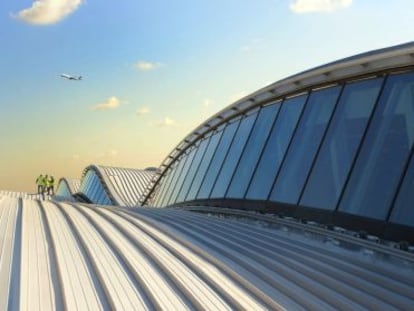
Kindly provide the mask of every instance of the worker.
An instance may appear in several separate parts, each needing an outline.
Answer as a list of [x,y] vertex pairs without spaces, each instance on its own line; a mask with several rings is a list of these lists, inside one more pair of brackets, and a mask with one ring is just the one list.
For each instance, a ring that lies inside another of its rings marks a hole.
[[52,175],[48,177],[46,182],[47,184],[47,194],[50,195],[54,195],[54,178]]
[[42,200],[45,200],[45,196],[44,195],[46,190],[47,184],[48,175],[43,175],[40,181],[42,192],[41,190]]
[[43,176],[41,173],[36,180],[36,184],[38,188],[38,194],[44,193],[42,192],[44,191],[43,184]]

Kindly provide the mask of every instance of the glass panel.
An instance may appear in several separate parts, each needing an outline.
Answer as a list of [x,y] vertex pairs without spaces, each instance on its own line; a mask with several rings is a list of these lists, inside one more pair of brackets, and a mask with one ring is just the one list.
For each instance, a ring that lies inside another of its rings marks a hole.
[[211,138],[208,146],[202,160],[198,170],[195,176],[189,192],[186,199],[190,200],[194,199],[200,187],[202,181],[206,173],[208,167],[218,144],[220,138],[223,132],[224,131],[220,131],[219,133],[214,134]]
[[181,188],[183,184],[185,178],[187,174],[189,168],[193,160],[197,147],[194,147],[190,152],[186,158],[187,158],[184,165],[179,177],[176,183],[174,190],[168,203],[168,205],[170,205],[176,202],[177,195]]
[[169,169],[162,178],[159,182],[158,187],[157,185],[158,188],[154,194],[153,195],[152,201],[154,206],[159,206],[160,198],[163,196],[164,192],[165,191],[168,184],[168,180],[170,179],[171,175],[171,169]]
[[218,173],[222,165],[222,163],[227,153],[232,140],[240,122],[241,121],[237,121],[230,124],[226,127],[223,134],[219,144],[203,181],[199,192],[197,198],[208,198]]
[[414,136],[414,74],[410,73],[389,77],[379,103],[376,109],[366,137],[347,186],[339,209],[343,212],[385,220],[397,187],[398,183],[412,147]]
[[288,146],[307,97],[306,95],[285,100],[283,103],[276,121],[262,155],[248,190],[246,197],[250,199],[267,199],[282,160]]
[[390,221],[404,225],[414,227],[414,172],[414,155],[411,159],[408,169],[400,190],[391,216]]
[[186,177],[185,178],[183,185],[177,198],[176,202],[182,202],[186,196],[188,192],[194,177],[194,175],[200,164],[200,162],[204,154],[207,145],[209,141],[209,139],[204,139],[201,143],[197,148],[196,153],[189,169]]
[[299,125],[285,159],[271,195],[271,200],[296,204],[312,164],[313,160],[333,111],[340,91],[340,87],[333,87],[313,92],[310,96],[301,119]]
[[235,168],[237,164],[255,121],[258,113],[257,112],[243,119],[238,129],[225,160],[214,187],[211,196],[216,198],[220,197],[224,197],[226,191],[231,179]]
[[260,112],[257,120],[248,141],[240,161],[235,171],[235,174],[232,180],[226,197],[239,198],[243,198],[263,148],[280,107],[280,102],[263,108]]
[[166,206],[169,199],[173,190],[176,185],[176,182],[184,165],[186,159],[187,159],[186,155],[183,155],[178,161],[177,159],[178,163],[177,168],[174,173],[172,179],[164,196],[162,199],[160,206]]
[[167,175],[169,175],[162,181],[163,183],[161,191],[157,195],[156,199],[154,204],[157,206],[161,206],[162,199],[165,197],[166,192],[171,185],[171,181],[174,176],[175,172],[177,168],[177,161],[170,166],[168,173],[167,171]]
[[300,204],[302,205],[334,210],[336,206],[344,184],[349,172],[362,137],[376,101],[383,79],[374,79],[347,85],[345,87],[324,141],[302,198]]

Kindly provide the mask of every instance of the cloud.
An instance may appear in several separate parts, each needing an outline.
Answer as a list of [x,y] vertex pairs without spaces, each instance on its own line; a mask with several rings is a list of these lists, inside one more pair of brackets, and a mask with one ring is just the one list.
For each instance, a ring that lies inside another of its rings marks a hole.
[[70,14],[74,12],[85,0],[37,0],[33,2],[32,7],[24,9],[17,13],[17,18],[27,23],[37,25],[47,25],[56,23],[60,21]]
[[349,7],[352,3],[352,0],[296,0],[289,6],[292,12],[300,14],[307,13],[326,12],[330,12]]
[[79,160],[80,158],[81,157],[77,154],[75,154],[71,157],[75,160]]
[[164,119],[157,121],[151,123],[151,125],[159,127],[173,127],[177,126],[177,125],[176,121],[168,117],[165,117]]
[[114,109],[118,108],[121,104],[121,101],[117,98],[114,96],[113,96],[109,98],[104,102],[100,103],[96,105],[91,109],[94,111],[103,110]]
[[162,66],[162,64],[158,62],[142,61],[138,61],[138,62],[134,64],[134,66],[137,70],[142,71],[149,71],[154,70]]
[[144,106],[144,107],[139,108],[136,113],[139,116],[145,115],[150,113],[150,109],[148,107]]

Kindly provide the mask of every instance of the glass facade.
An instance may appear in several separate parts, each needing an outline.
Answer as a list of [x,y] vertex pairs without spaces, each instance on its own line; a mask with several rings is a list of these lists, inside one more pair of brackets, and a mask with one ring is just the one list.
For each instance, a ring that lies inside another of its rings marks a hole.
[[107,205],[111,205],[113,204],[111,200],[103,187],[102,183],[100,179],[94,170],[88,170],[86,174],[83,178],[80,187],[79,192],[89,199],[92,203],[96,204]]
[[61,181],[58,186],[56,190],[55,196],[63,198],[72,198],[72,195],[70,190],[66,182],[62,181]]
[[155,206],[166,206],[186,201],[216,199],[239,199],[260,200],[278,203],[286,203],[305,208],[314,208],[365,217],[414,227],[414,157],[413,153],[414,133],[414,72],[385,74],[337,84],[290,96],[241,113],[198,141],[173,163],[159,183],[154,199]]

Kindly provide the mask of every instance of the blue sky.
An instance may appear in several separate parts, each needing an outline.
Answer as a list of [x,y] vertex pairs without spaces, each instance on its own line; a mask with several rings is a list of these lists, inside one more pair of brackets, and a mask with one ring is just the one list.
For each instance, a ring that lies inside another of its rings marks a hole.
[[[36,1],[1,1],[0,6],[0,86],[0,188],[30,191],[34,189],[33,178],[41,172],[48,172],[57,176],[80,177],[83,168],[92,163],[141,168],[158,165],[179,141],[201,122],[237,99],[279,79],[319,65],[358,53],[407,42],[413,40],[414,0],[266,0],[152,1],[40,0]],[[58,77],[62,73],[84,76],[83,81],[71,81]]]

